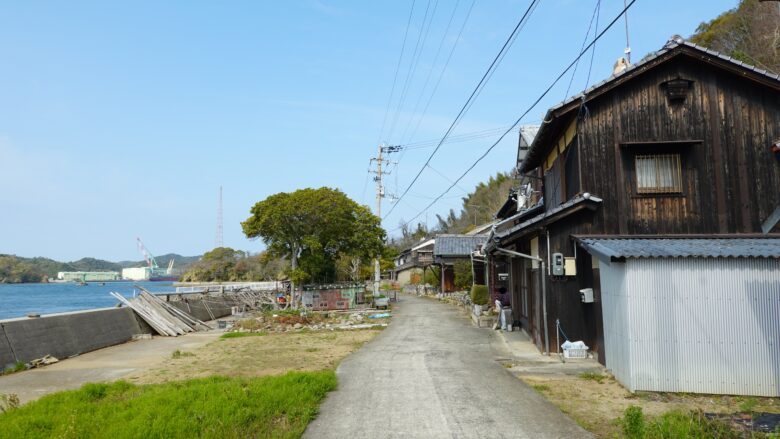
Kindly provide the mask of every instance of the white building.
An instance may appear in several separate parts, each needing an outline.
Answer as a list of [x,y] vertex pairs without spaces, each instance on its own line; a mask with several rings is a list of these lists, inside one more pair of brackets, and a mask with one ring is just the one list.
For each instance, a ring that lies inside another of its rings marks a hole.
[[152,273],[150,267],[135,267],[131,268],[124,268],[122,271],[122,278],[126,280],[139,281],[145,281],[150,279]]

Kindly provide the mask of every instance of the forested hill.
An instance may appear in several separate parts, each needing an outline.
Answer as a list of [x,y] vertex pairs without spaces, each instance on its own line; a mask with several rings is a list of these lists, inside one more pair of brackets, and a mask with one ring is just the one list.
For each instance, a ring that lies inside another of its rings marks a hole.
[[[42,257],[26,258],[13,255],[0,254],[0,283],[16,283],[39,282],[44,281],[49,278],[55,278],[58,272],[63,271],[114,271],[121,272],[122,268],[143,266],[147,264],[143,261],[125,261],[117,263],[88,257],[70,262],[61,262]],[[175,259],[174,268],[185,268],[201,258],[198,256],[186,257],[174,253],[155,257],[160,267],[166,267],[171,259]]]
[[691,42],[716,50],[744,62],[772,72],[780,74],[780,9],[776,1],[741,0],[738,6],[709,21],[702,23],[690,38]]

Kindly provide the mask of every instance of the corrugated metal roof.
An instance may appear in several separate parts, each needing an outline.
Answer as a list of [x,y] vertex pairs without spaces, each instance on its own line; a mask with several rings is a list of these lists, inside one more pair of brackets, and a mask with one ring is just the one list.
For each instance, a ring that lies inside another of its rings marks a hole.
[[436,236],[436,240],[434,246],[434,256],[467,256],[479,246],[485,243],[487,239],[487,234],[477,235],[451,235],[443,234]]
[[605,260],[619,261],[628,258],[660,258],[693,257],[728,258],[745,257],[768,258],[780,258],[780,238],[631,238],[578,238],[577,240],[591,253]]
[[[550,217],[586,202],[589,202],[597,204],[602,202],[602,199],[593,195],[587,193],[582,195],[578,195],[560,205],[542,213],[504,230],[496,231],[495,236],[498,238],[504,238],[530,226],[534,225]],[[499,223],[499,225],[521,218],[529,211],[538,211],[533,208],[525,212],[522,212]]]
[[540,125],[522,125],[519,130],[520,136],[527,146],[531,145],[538,131],[539,131]]

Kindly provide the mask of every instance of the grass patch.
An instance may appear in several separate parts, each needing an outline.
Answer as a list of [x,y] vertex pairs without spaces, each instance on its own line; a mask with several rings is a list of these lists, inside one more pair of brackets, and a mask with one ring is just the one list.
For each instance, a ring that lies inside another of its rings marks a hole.
[[545,384],[534,384],[532,387],[537,391],[541,393],[545,392],[550,391],[550,386]]
[[729,426],[721,422],[709,419],[700,411],[685,412],[678,410],[669,411],[653,419],[646,419],[640,406],[629,406],[625,411],[621,423],[624,436],[629,439],[662,438],[706,438],[737,439],[742,437],[741,433],[736,431]]
[[583,372],[579,374],[579,378],[586,380],[590,380],[598,382],[599,384],[603,383],[603,382],[606,377],[606,376],[596,372]]
[[0,372],[0,376],[14,373],[26,370],[26,366],[24,362],[18,361],[12,366],[1,371]]
[[749,397],[743,401],[739,404],[739,410],[742,412],[748,413],[752,413],[755,409],[758,404],[758,400],[757,399],[752,397]]
[[260,331],[262,332],[228,332],[221,335],[219,339],[227,339],[247,337],[262,336],[266,336],[267,332]]
[[194,355],[194,354],[190,352],[185,351],[181,351],[177,349],[177,350],[172,353],[172,359],[176,359],[195,356]]
[[289,438],[299,437],[316,414],[320,403],[328,392],[336,388],[337,382],[334,371],[315,372],[290,372],[284,375],[255,378],[237,378],[217,377],[139,386],[123,381],[106,384],[88,384],[78,390],[61,392],[46,396],[36,401],[0,414],[0,437],[27,438],[55,437],[66,438],[136,438],[140,437],[161,438],[192,438],[215,437],[235,438],[252,437]]

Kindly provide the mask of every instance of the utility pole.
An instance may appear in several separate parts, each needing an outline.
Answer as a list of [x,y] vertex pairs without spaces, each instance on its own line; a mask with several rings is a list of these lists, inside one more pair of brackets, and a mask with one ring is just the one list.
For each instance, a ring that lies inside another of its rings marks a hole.
[[[390,173],[382,168],[385,163],[389,164],[391,162],[383,158],[383,154],[388,154],[400,151],[402,147],[386,145],[383,143],[378,146],[378,155],[370,160],[377,163],[376,171],[369,171],[376,174],[374,180],[376,183],[376,216],[381,219],[381,204],[382,200],[385,196],[383,181],[383,176]],[[375,297],[379,295],[379,289],[381,280],[380,263],[380,256],[382,255],[377,254],[374,260],[374,277],[373,294]]]

